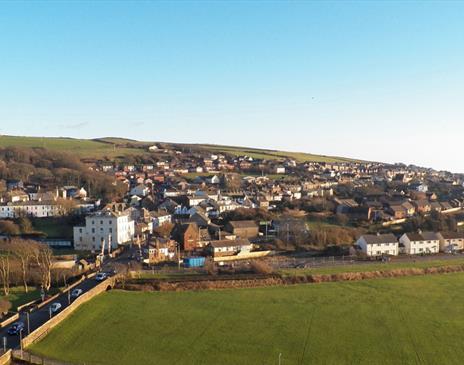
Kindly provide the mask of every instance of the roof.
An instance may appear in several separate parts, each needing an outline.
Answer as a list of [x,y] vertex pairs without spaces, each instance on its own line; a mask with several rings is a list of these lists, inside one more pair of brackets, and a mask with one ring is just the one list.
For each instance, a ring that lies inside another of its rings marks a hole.
[[397,239],[395,235],[394,235],[390,233],[389,234],[369,235],[364,235],[362,236],[366,242],[368,244],[372,244],[393,243],[397,243]]
[[213,248],[232,247],[241,246],[247,246],[251,244],[249,240],[245,239],[229,240],[225,239],[223,240],[211,241],[210,244]]
[[234,229],[241,228],[256,228],[257,226],[257,224],[252,220],[245,220],[243,221],[230,221],[229,223]]
[[441,234],[444,239],[464,239],[464,232],[443,232]]
[[429,241],[440,240],[440,238],[438,234],[434,232],[422,232],[420,233],[406,233],[406,235],[410,241]]

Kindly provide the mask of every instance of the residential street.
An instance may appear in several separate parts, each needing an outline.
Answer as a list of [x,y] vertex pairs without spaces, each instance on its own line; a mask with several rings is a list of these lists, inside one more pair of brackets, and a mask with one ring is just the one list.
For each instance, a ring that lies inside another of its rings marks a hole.
[[[30,313],[30,318],[29,322],[30,326],[30,332],[32,332],[50,319],[50,306],[54,303],[59,302],[62,306],[62,310],[69,305],[68,298],[68,293],[64,293],[55,300],[39,310]],[[3,338],[6,338],[7,344],[7,348],[19,348],[20,336],[18,335],[12,336],[7,333],[12,324],[0,330],[1,343],[0,343],[3,349]],[[84,293],[95,287],[98,283],[95,278],[91,278],[84,281],[75,288],[82,289]],[[28,333],[27,315],[25,312],[21,312],[19,321],[22,321],[25,325],[25,329],[23,335],[27,335]]]

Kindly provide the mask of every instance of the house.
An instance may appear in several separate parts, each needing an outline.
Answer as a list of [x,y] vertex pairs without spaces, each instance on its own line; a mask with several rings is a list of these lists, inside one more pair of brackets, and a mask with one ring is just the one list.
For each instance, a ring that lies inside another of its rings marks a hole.
[[363,253],[370,257],[376,257],[389,255],[393,256],[397,256],[399,252],[399,248],[397,238],[392,234],[379,234],[375,235],[364,235],[359,238],[356,244]]
[[175,241],[167,239],[160,238],[156,238],[148,243],[148,245],[143,249],[144,259],[144,263],[151,264],[171,259],[175,256],[175,252],[176,248]]
[[405,208],[401,205],[390,205],[388,209],[388,213],[390,213],[393,217],[395,219],[403,219],[407,217],[407,209]]
[[147,196],[149,193],[149,188],[143,184],[139,184],[130,190],[130,195],[135,195],[141,197]]
[[172,215],[166,211],[160,210],[159,211],[155,211],[150,213],[151,217],[152,217],[153,227],[155,228],[167,223],[171,223],[172,217]]
[[43,201],[39,202],[35,201],[29,201],[25,202],[21,202],[2,204],[0,206],[0,218],[18,218],[22,216],[35,217],[39,218],[60,216],[64,214],[63,207],[54,201]]
[[407,215],[409,217],[413,216],[415,214],[416,210],[413,204],[412,204],[408,201],[405,202],[400,205],[405,209],[406,209]]
[[440,235],[436,233],[432,232],[423,232],[419,231],[418,233],[406,233],[401,236],[399,241],[404,247],[404,252],[411,255],[418,254],[430,254],[439,252],[440,244]]
[[116,249],[119,245],[123,245],[133,242],[135,231],[135,226],[134,222],[130,216],[130,210],[120,211],[116,209],[112,210],[108,208],[90,215],[85,218],[85,226],[76,226],[73,228],[74,242],[74,248],[77,250],[100,251],[103,245],[111,249]]
[[418,201],[414,201],[413,203],[415,207],[417,212],[422,213],[430,213],[432,209],[432,207],[428,200],[420,200]]
[[451,252],[460,251],[464,250],[464,232],[443,232],[438,234],[440,237],[440,251],[449,253]]
[[199,243],[199,234],[200,236],[199,228],[196,223],[188,222],[190,223],[184,223],[176,224],[172,232],[172,238],[180,244],[183,251],[193,251],[201,247]]
[[253,246],[248,239],[234,239],[232,240],[225,239],[221,240],[211,241],[207,246],[208,253],[215,257],[220,257],[237,255],[249,253],[252,250]]
[[259,227],[254,221],[250,220],[246,220],[244,221],[231,221],[225,226],[226,230],[230,232],[234,235],[240,238],[254,238],[258,236],[259,232]]
[[283,166],[276,166],[274,170],[274,173],[277,174],[285,174],[286,172],[286,168]]

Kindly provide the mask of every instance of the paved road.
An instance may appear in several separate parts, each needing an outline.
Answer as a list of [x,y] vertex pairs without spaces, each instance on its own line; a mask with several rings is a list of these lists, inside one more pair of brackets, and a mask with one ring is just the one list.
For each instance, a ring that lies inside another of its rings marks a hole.
[[[68,294],[64,293],[55,300],[42,308],[34,311],[29,315],[30,331],[31,332],[42,325],[50,319],[50,307],[53,303],[57,302],[61,303],[63,309],[69,305],[68,298]],[[11,336],[7,332],[11,325],[0,330],[0,345],[3,349],[3,339],[5,336],[7,343],[7,348],[19,348],[20,337],[19,335]],[[93,278],[85,280],[74,288],[79,288],[86,292],[94,287],[99,283]],[[25,328],[22,335],[28,335],[27,320],[27,315],[25,312],[21,312],[19,321],[21,321],[25,324]]]

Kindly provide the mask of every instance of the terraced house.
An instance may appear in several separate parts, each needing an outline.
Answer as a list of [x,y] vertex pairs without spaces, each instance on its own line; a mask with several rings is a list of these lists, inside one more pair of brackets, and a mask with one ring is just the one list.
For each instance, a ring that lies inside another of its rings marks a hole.
[[364,235],[359,238],[356,244],[361,251],[365,254],[370,257],[390,256],[397,256],[399,252],[398,247],[398,242],[396,237],[392,234],[379,234],[375,235]]
[[404,250],[404,253],[413,255],[416,254],[430,254],[439,252],[441,235],[437,233],[433,232],[423,232],[419,231],[418,233],[406,233],[401,236],[399,240],[400,244]]

